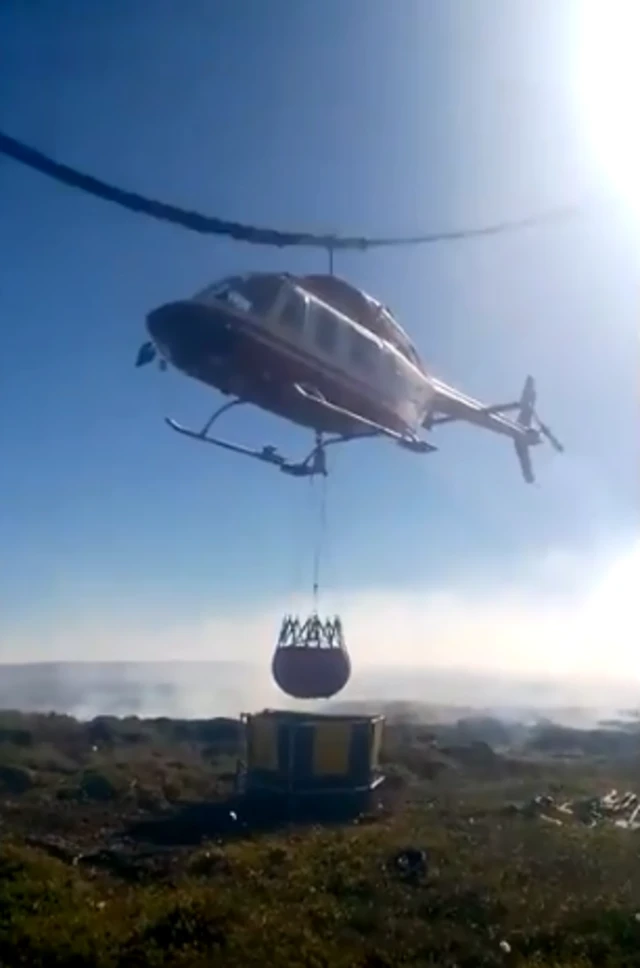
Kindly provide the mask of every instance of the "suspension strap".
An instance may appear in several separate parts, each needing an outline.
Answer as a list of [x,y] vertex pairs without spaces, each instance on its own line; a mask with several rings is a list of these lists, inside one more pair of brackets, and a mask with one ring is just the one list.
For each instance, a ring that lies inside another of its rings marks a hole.
[[327,477],[322,477],[320,481],[320,495],[318,529],[314,547],[313,570],[313,611],[317,612],[318,606],[320,577],[320,568],[326,530],[326,512],[328,481]]

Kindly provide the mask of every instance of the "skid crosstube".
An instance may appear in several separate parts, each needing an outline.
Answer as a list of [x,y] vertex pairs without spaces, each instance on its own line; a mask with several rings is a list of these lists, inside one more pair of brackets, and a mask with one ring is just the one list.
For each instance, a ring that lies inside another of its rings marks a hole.
[[343,414],[362,427],[362,431],[333,437],[324,440],[320,432],[316,432],[316,444],[304,459],[298,462],[289,461],[271,445],[265,445],[260,449],[252,448],[216,437],[211,436],[209,432],[212,426],[223,413],[246,402],[241,399],[235,399],[225,404],[213,413],[201,430],[192,430],[167,417],[165,421],[171,429],[182,435],[252,459],[278,467],[280,471],[291,476],[300,477],[327,476],[326,447],[359,439],[370,439],[376,437],[386,437],[396,441],[400,446],[417,453],[427,453],[437,450],[435,446],[416,437],[405,436],[391,429],[377,424],[327,401],[322,395],[296,384],[295,389],[300,395],[326,409]]
[[292,476],[305,477],[320,475],[326,476],[326,464],[323,460],[323,444],[319,444],[304,461],[297,462],[290,462],[279,453],[276,448],[270,445],[266,445],[259,450],[210,436],[206,428],[202,431],[195,431],[185,427],[170,418],[165,418],[167,425],[177,433],[191,438],[277,467],[283,472]]

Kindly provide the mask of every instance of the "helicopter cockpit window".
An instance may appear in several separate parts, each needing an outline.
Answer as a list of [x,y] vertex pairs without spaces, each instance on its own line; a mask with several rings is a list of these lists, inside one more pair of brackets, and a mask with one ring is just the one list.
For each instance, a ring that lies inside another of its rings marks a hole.
[[251,313],[259,317],[267,316],[271,311],[280,290],[280,282],[275,278],[266,276],[255,276],[248,275],[227,278],[209,287],[198,295],[206,301],[213,300],[217,302],[227,303],[244,313]]
[[207,300],[213,299],[219,302],[232,302],[236,301],[241,292],[242,281],[240,277],[231,277],[223,280],[211,285],[198,294],[198,298],[203,298]]
[[249,312],[251,309],[251,303],[249,299],[248,300],[239,287],[230,287],[223,298],[226,301],[236,308],[243,312]]
[[305,324],[306,306],[306,301],[303,296],[298,290],[292,288],[287,291],[285,300],[282,306],[278,317],[281,324],[293,331],[302,332]]
[[262,317],[268,316],[273,308],[276,299],[280,291],[280,281],[274,277],[265,275],[248,278],[239,288],[242,295],[248,300],[250,311],[256,315]]

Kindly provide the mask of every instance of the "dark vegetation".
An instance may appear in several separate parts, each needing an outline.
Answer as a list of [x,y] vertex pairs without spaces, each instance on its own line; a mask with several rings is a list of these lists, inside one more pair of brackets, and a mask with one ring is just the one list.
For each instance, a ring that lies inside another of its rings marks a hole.
[[[446,725],[397,720],[388,725],[383,757],[389,779],[371,813],[345,825],[283,827],[266,830],[233,819],[228,811],[242,731],[234,720],[185,721],[102,718],[83,724],[67,716],[0,713],[0,965],[67,968],[250,966],[329,968],[382,968],[399,965],[483,968],[499,965],[558,968],[640,965],[640,834],[605,823],[591,827],[577,819],[552,824],[512,807],[543,791],[559,798],[602,794],[611,787],[634,789],[640,766],[640,735],[628,727],[579,731],[543,724],[530,731],[481,716]],[[408,880],[393,864],[394,853],[410,845],[427,852],[427,876]]]

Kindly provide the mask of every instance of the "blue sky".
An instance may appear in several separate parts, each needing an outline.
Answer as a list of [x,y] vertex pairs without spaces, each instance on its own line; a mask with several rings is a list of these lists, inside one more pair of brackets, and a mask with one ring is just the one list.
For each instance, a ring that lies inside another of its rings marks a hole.
[[[531,563],[559,549],[581,561],[597,561],[634,540],[638,523],[637,346],[637,224],[622,205],[611,204],[611,186],[595,159],[575,90],[573,64],[578,3],[433,0],[293,0],[200,2],[43,0],[2,5],[0,12],[0,128],[83,170],[143,193],[218,216],[277,227],[353,233],[398,234],[482,224],[590,199],[594,207],[582,218],[517,234],[458,244],[339,256],[336,269],[392,307],[436,374],[489,401],[517,395],[527,372],[537,375],[542,413],[568,446],[565,458],[536,452],[539,488],[523,485],[509,443],[464,427],[444,428],[437,434],[438,454],[419,459],[382,443],[356,445],[338,456],[329,486],[328,582],[345,594],[427,595],[431,588],[528,576]],[[310,583],[308,549],[316,518],[308,485],[172,436],[162,423],[165,413],[193,423],[204,419],[215,400],[181,375],[133,369],[147,311],[164,301],[186,296],[229,271],[272,268],[316,272],[326,265],[322,253],[270,250],[197,235],[121,211],[0,158],[0,307],[4,348],[0,364],[0,658],[18,659],[24,629],[38,629],[38,657],[65,658],[65,622],[94,626],[113,614],[142,627],[285,603]],[[229,419],[228,429],[244,440],[303,448],[301,432],[253,410]]]

